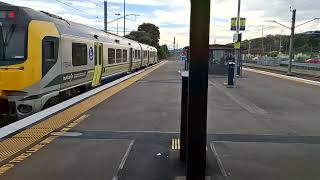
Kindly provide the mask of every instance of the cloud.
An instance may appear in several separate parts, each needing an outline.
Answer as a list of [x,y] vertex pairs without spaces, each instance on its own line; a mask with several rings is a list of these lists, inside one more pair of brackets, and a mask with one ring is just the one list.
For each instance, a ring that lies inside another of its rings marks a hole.
[[[134,16],[129,16],[126,22],[126,30],[136,30],[138,25],[144,22],[150,22],[160,27],[161,38],[160,43],[172,44],[174,35],[181,47],[188,45],[189,39],[189,34],[190,4],[188,0],[126,0],[127,8],[127,14],[132,13],[140,14],[136,20]],[[247,18],[247,24],[246,31],[242,33],[244,38],[253,38],[262,36],[262,27],[264,30],[264,35],[273,34],[289,34],[290,31],[275,24],[267,22],[265,20],[275,20],[290,26],[291,17],[290,6],[297,9],[297,25],[305,21],[315,17],[320,17],[319,11],[320,7],[319,0],[267,0],[247,0],[242,2],[241,9],[241,16]],[[103,0],[60,0],[63,2],[82,10],[87,13],[80,12],[54,0],[3,0],[4,2],[12,4],[25,6],[40,10],[44,10],[49,12],[77,22],[98,28],[103,28],[103,19],[104,13],[103,8]],[[236,16],[237,12],[237,0],[211,0],[210,42],[212,43],[216,40],[219,43],[231,43],[234,32],[230,31],[230,18]],[[108,0],[109,20],[116,19],[114,12],[122,12],[123,0]],[[301,27],[297,28],[297,33],[312,30],[320,30],[320,21],[316,21]],[[116,30],[116,21],[108,25],[109,29]],[[123,20],[119,20],[119,29],[123,30]],[[98,15],[99,19],[96,18]]]

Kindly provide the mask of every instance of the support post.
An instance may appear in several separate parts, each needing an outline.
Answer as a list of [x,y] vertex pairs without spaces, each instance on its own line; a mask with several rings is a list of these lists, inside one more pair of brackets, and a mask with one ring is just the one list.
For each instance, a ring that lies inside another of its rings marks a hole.
[[289,56],[288,74],[289,75],[291,75],[292,69],[292,62],[294,55],[293,51],[294,41],[295,26],[296,14],[296,9],[293,9],[292,15],[292,19],[291,34],[290,41]]
[[126,21],[126,7],[125,2],[126,4],[125,0],[124,1],[124,27],[123,31],[124,35],[123,36],[125,37]]
[[[241,57],[240,53],[241,55],[240,44],[241,42],[238,40],[235,44],[235,63],[234,80],[236,81],[237,76],[239,72],[238,73],[238,69],[240,62]],[[238,0],[238,4],[237,19],[236,32],[239,37],[240,31],[240,14],[241,0]]]
[[104,29],[107,33],[108,29],[107,24],[108,24],[107,19],[108,18],[107,15],[107,0],[105,0],[104,3],[104,28],[106,29]]
[[176,51],[175,46],[176,48],[175,43],[175,35],[174,38],[173,47],[174,45],[173,50],[174,48],[173,53],[174,60],[176,60]]
[[208,70],[209,48],[209,39],[210,17],[210,0],[191,0],[190,36],[190,44],[189,79],[188,102],[188,111],[187,134],[187,147],[186,180],[205,180],[206,170],[206,145],[207,137],[206,139],[207,119],[207,104],[208,82]]
[[182,77],[182,82],[181,101],[181,115],[180,134],[180,159],[182,162],[186,162],[186,158],[187,148],[186,149],[187,142],[187,129],[188,111],[188,87],[189,75],[188,71],[182,71],[181,75]]

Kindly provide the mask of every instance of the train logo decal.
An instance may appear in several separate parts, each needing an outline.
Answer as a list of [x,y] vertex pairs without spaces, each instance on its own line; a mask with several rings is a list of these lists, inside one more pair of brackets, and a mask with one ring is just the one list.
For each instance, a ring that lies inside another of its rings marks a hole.
[[70,73],[63,75],[62,80],[64,81],[62,82],[69,81],[80,79],[86,77],[87,73],[87,71],[79,71],[81,72],[76,72]]
[[92,61],[94,57],[93,48],[91,46],[89,49],[89,57],[90,61]]

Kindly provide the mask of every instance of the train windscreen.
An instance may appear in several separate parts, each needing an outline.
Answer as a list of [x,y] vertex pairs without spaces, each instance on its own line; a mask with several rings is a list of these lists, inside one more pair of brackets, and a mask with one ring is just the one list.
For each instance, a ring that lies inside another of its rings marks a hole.
[[19,61],[23,61],[26,57],[26,28],[18,24],[16,20],[16,15],[14,11],[0,11],[0,66],[3,65],[7,65],[19,63]]

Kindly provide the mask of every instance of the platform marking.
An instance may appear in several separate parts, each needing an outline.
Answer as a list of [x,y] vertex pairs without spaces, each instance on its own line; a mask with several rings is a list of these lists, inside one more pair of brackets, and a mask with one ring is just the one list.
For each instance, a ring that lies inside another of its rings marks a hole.
[[135,142],[135,140],[131,140],[128,148],[127,149],[127,150],[121,161],[119,166],[118,169],[116,176],[113,177],[112,180],[117,180],[121,171],[122,170],[127,159],[129,155],[129,153],[130,153]]
[[232,100],[250,113],[255,114],[261,114],[263,115],[268,113],[263,109],[259,107],[253,103],[245,99],[238,96],[237,97],[230,93],[228,89],[217,83],[215,83],[209,80],[209,84],[210,84],[223,93]]
[[266,75],[275,77],[279,78],[293,81],[306,84],[312,85],[320,87],[320,82],[316,81],[314,81],[306,79],[294,77],[280,74],[268,72],[267,71],[263,71],[249,68],[243,68],[243,70],[256,73]]
[[211,143],[210,144],[211,149],[214,154],[215,158],[216,157],[219,168],[221,172],[222,176],[226,177],[228,176],[225,169],[219,156],[214,146],[213,142]]
[[[69,130],[71,129],[69,128],[64,128],[57,132],[57,135],[51,135],[37,144],[32,147],[13,159],[8,162],[8,163],[1,166],[0,169],[0,176],[2,175],[14,167],[14,166],[23,161],[44,147],[49,144],[54,140],[60,136],[61,136]],[[67,126],[72,125],[73,127],[77,125],[87,118],[90,115],[82,115],[81,117],[72,122]]]
[[180,139],[172,139],[171,142],[171,149],[174,150],[180,150]]
[[[37,142],[57,129],[61,128],[70,122],[77,117],[81,117],[74,122],[82,122],[81,118],[83,113],[89,110],[112,96],[143,78],[166,63],[166,61],[163,62],[151,67],[143,72],[132,77],[97,94],[51,117],[34,126],[23,131],[15,135],[0,142],[0,163],[5,160],[9,158],[15,154],[25,149],[33,144]],[[74,123],[70,123],[67,127],[63,128],[60,132],[65,132],[69,130],[74,127]]]

